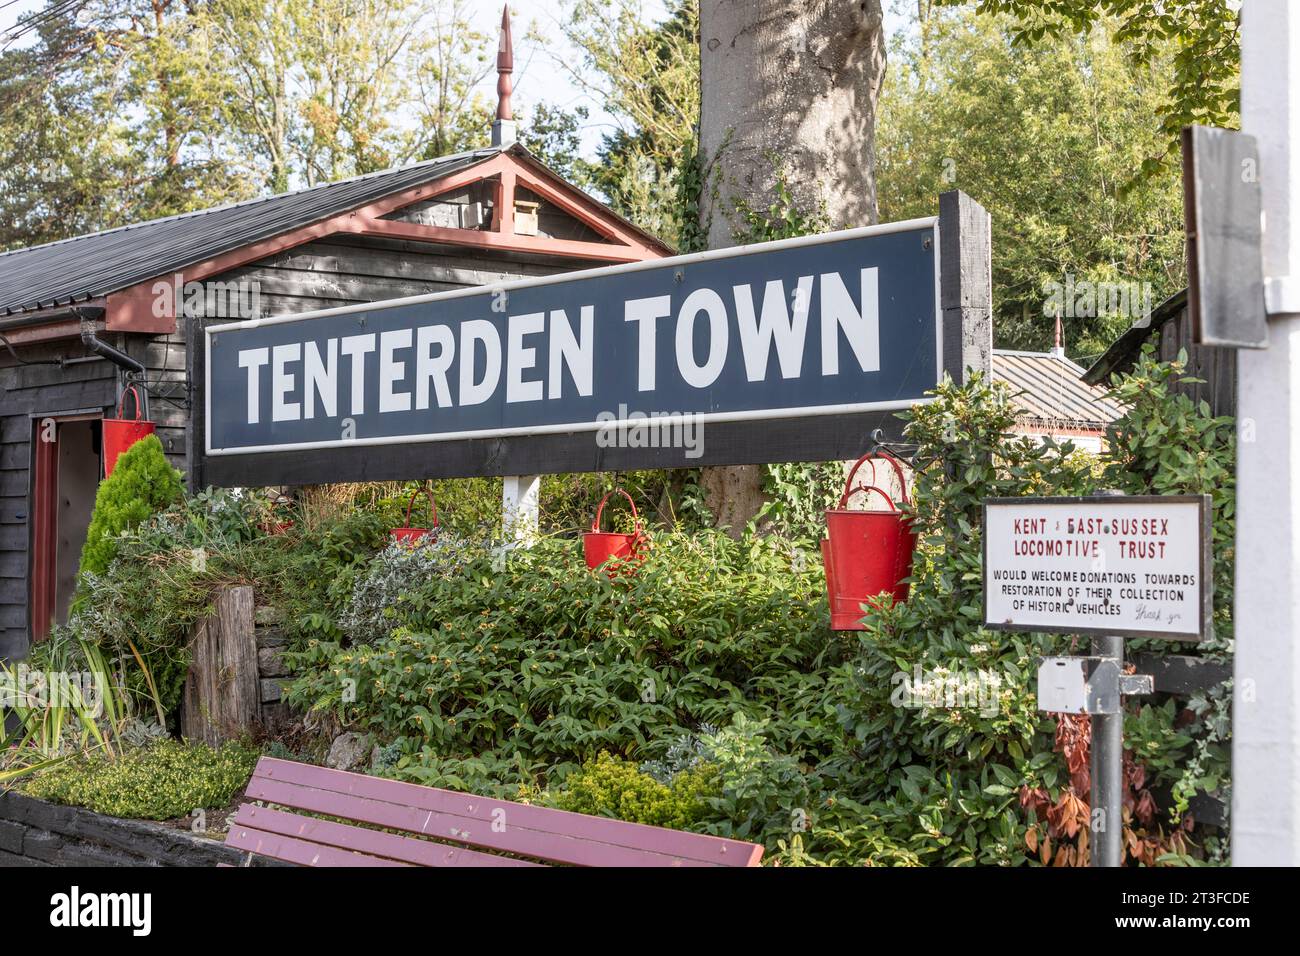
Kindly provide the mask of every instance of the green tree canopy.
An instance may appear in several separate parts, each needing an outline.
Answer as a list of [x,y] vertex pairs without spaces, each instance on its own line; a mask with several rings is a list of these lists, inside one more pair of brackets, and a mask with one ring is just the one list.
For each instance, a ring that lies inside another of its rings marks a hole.
[[[1081,357],[1099,353],[1149,305],[1178,290],[1185,281],[1181,201],[1177,177],[1170,169],[1129,185],[1144,159],[1160,149],[1163,135],[1156,117],[1167,93],[1164,62],[1137,66],[1103,25],[1084,35],[1058,34],[1029,45],[1016,42],[1019,28],[1009,18],[980,16],[969,10],[935,12],[915,34],[895,37],[877,131],[879,199],[882,221],[933,215],[938,192],[962,188],[988,209],[992,217],[996,345],[1039,350],[1051,346],[1056,312],[1061,312],[1068,351]],[[1123,310],[1114,296],[1083,295],[1098,283],[1127,297]],[[1065,302],[1067,289],[1078,293]]]
[[[1029,43],[1070,34],[1086,34],[1100,25],[1112,26],[1115,41],[1123,46],[1134,64],[1158,67],[1166,95],[1156,108],[1163,136],[1158,149],[1144,158],[1141,175],[1153,175],[1177,164],[1177,140],[1183,125],[1198,124],[1235,128],[1239,125],[1240,73],[1239,19],[1241,0],[974,0],[981,13],[1008,14],[1013,19],[1016,42]],[[967,5],[973,0],[938,0],[939,5]]]
[[[483,83],[493,68],[497,33],[473,28],[470,0],[281,0],[273,5],[250,0],[85,0],[74,5],[51,0],[19,24],[25,43],[0,52],[0,249],[37,244],[97,230],[320,183],[488,144],[493,102]],[[557,158],[575,145],[577,117],[535,100],[521,138]]]

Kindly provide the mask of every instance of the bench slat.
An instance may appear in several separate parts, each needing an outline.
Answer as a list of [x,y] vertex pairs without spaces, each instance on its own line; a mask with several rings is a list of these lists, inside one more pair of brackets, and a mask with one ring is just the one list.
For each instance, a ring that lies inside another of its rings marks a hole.
[[311,842],[280,834],[261,831],[248,826],[232,825],[226,843],[230,846],[284,861],[312,867],[382,867],[405,866],[410,864]]
[[[449,839],[575,865],[672,866],[692,865],[757,866],[764,850],[760,845],[472,795],[264,757],[259,761],[247,793],[250,798],[270,800],[288,806]],[[504,833],[493,832],[492,824],[501,819],[507,827]],[[383,819],[371,819],[358,815],[369,808]]]
[[458,846],[357,827],[332,821],[306,817],[249,804],[240,806],[234,823],[265,832],[303,839],[312,842],[429,867],[537,867],[537,863],[479,852]]
[[250,783],[245,796],[289,807],[452,841],[480,848],[514,853],[522,856],[578,866],[709,866],[704,862],[632,847],[617,846],[574,836],[538,831],[515,825],[507,818],[505,830],[493,831],[490,821],[307,787],[282,781],[263,780]]

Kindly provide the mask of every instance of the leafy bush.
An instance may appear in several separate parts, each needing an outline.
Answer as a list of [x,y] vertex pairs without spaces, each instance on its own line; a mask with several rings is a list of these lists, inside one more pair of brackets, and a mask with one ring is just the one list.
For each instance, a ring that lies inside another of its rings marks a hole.
[[168,739],[139,750],[129,751],[113,760],[104,757],[86,758],[62,764],[27,781],[23,790],[29,795],[59,803],[80,806],[111,816],[159,820],[181,817],[198,808],[225,808],[249,780],[259,752],[238,742],[227,743],[218,749],[202,744],[187,745]]
[[332,710],[341,720],[403,746],[394,774],[434,785],[481,779],[481,769],[513,786],[555,782],[602,751],[642,758],[656,757],[675,738],[704,724],[728,724],[735,713],[774,718],[769,730],[773,745],[785,751],[829,752],[839,734],[831,704],[824,699],[826,666],[838,660],[838,646],[828,630],[821,564],[777,539],[734,541],[722,533],[660,534],[636,575],[616,580],[587,571],[577,541],[549,539],[513,552],[469,554],[459,575],[428,578],[393,606],[393,633],[365,647],[346,649],[337,641],[315,640],[293,661],[301,674],[287,694],[300,707]]
[[123,532],[135,528],[153,514],[180,500],[184,494],[180,473],[167,462],[161,444],[155,435],[148,435],[133,445],[119,457],[112,474],[99,485],[94,508],[80,562],[80,573],[104,573],[118,552],[118,536]]
[[[837,635],[828,630],[821,561],[809,548],[777,536],[733,541],[721,533],[659,533],[637,574],[616,580],[585,570],[576,541],[549,539],[510,554],[468,553],[458,574],[429,576],[390,602],[389,633],[368,646],[347,648],[337,639],[309,641],[294,662],[300,673],[289,699],[374,734],[398,756],[385,772],[401,778],[504,796],[521,791],[581,792],[594,812],[622,814],[622,790],[659,795],[704,766],[718,782],[695,829],[765,843],[777,862],[882,865],[1082,862],[1074,823],[1082,804],[1053,720],[1037,710],[1033,684],[1038,657],[1068,649],[1060,636],[990,632],[982,626],[981,503],[988,497],[1086,494],[1106,485],[1132,491],[1199,491],[1216,481],[1216,525],[1231,514],[1231,486],[1218,451],[1193,452],[1222,430],[1171,394],[1179,366],[1157,366],[1148,356],[1119,391],[1133,409],[1114,431],[1110,459],[1081,455],[1070,445],[1032,442],[1011,433],[1017,411],[1006,388],[977,378],[961,387],[946,381],[931,401],[908,412],[907,437],[916,445],[913,520],[919,538],[909,602],[865,610],[865,631]],[[1141,705],[1131,719],[1133,797],[1144,810],[1129,834],[1149,862],[1187,847],[1149,813],[1152,783],[1173,784],[1179,801],[1196,785],[1178,776],[1195,739],[1175,729],[1173,708]],[[1225,779],[1208,742],[1194,772],[1205,786]],[[1159,418],[1161,438],[1152,446],[1142,436]],[[1036,816],[1041,807],[1052,807],[1049,825]],[[640,773],[615,762],[641,760]],[[954,699],[928,699],[935,687]]]
[[76,606],[70,624],[78,636],[104,649],[126,675],[125,682],[139,700],[155,700],[160,722],[178,706],[188,664],[187,641],[194,623],[208,611],[215,587],[255,581],[259,600],[280,607],[291,635],[316,634],[339,637],[333,611],[352,593],[355,578],[387,540],[394,518],[387,508],[358,512],[345,518],[320,522],[312,531],[268,536],[262,529],[269,503],[245,492],[210,490],[176,503],[114,539],[117,556],[102,573],[88,572],[80,579]]
[[769,745],[766,734],[771,722],[750,720],[739,712],[730,726],[700,738],[701,759],[704,766],[716,767],[721,792],[709,799],[712,815],[707,831],[716,835],[772,844],[783,837],[806,830],[815,811],[817,778],[809,775],[796,756],[777,752]]
[[393,627],[396,606],[411,592],[429,578],[436,575],[447,576],[459,573],[469,547],[464,539],[452,532],[444,532],[436,537],[429,535],[412,544],[393,541],[371,561],[364,574],[356,579],[350,599],[339,621],[339,626],[353,645],[370,643],[388,634]]
[[598,757],[567,778],[562,789],[547,801],[556,808],[595,815],[609,816],[626,821],[684,830],[695,828],[708,813],[708,800],[718,792],[717,772],[705,765],[675,775],[669,784],[665,784],[638,769],[635,763],[602,752]]
[[[120,557],[101,575],[85,575],[94,608],[76,620],[128,666],[136,649],[174,702],[188,627],[220,582],[251,581],[284,612],[292,643],[290,702],[372,735],[382,749],[375,770],[398,778],[494,796],[536,795],[576,809],[761,841],[781,865],[862,865],[1080,863],[1086,859],[1087,787],[1079,772],[1087,729],[1039,714],[1032,686],[1038,656],[1068,650],[1064,637],[986,631],[982,624],[981,503],[987,496],[1082,495],[1104,486],[1135,492],[1207,491],[1215,500],[1216,654],[1229,654],[1233,491],[1230,425],[1173,392],[1183,368],[1145,356],[1116,392],[1129,407],[1101,458],[1012,436],[1015,409],[1005,388],[977,379],[960,387],[948,382],[906,415],[917,467],[912,514],[918,545],[908,603],[865,609],[863,632],[829,632],[821,561],[808,540],[660,530],[635,574],[614,579],[587,571],[577,539],[552,537],[513,551],[457,540],[402,552],[386,547],[393,501],[271,538],[259,533],[252,506],[216,495],[175,506],[116,540]],[[1227,791],[1228,690],[1219,687],[1179,708],[1165,703],[1132,705],[1126,731],[1132,819],[1126,822],[1126,844],[1143,863],[1222,858],[1224,846],[1190,847],[1185,802],[1199,789]],[[776,524],[811,538],[820,501],[791,474],[788,491],[800,506],[772,512]],[[1156,814],[1154,784],[1173,789],[1173,805]],[[603,486],[574,486],[574,502]]]

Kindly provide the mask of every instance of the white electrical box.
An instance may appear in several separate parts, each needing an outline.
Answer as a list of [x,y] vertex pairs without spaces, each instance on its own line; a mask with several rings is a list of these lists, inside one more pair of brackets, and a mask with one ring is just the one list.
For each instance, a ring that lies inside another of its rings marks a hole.
[[1043,659],[1039,666],[1037,684],[1038,708],[1044,712],[1086,714],[1088,702],[1088,659],[1081,657],[1051,657]]
[[1040,710],[1053,713],[1096,714],[1113,714],[1119,712],[1122,694],[1152,693],[1152,684],[1150,675],[1122,675],[1117,661],[1113,658],[1075,656],[1071,657],[1051,657],[1042,659],[1038,671],[1038,706]]

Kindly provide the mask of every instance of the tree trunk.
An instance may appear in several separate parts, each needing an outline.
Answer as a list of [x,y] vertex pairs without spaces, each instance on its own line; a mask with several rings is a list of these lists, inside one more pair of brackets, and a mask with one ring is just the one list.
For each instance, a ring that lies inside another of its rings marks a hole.
[[[778,170],[782,173],[796,207],[804,216],[824,218],[832,230],[867,225],[876,222],[874,131],[877,101],[885,70],[885,41],[880,0],[702,0],[700,11],[701,94],[699,154],[707,176],[700,201],[701,227],[706,230],[710,249],[733,245],[744,220],[737,213],[737,202],[764,213],[772,203]],[[702,469],[707,506],[736,537],[762,505],[761,465]]]

